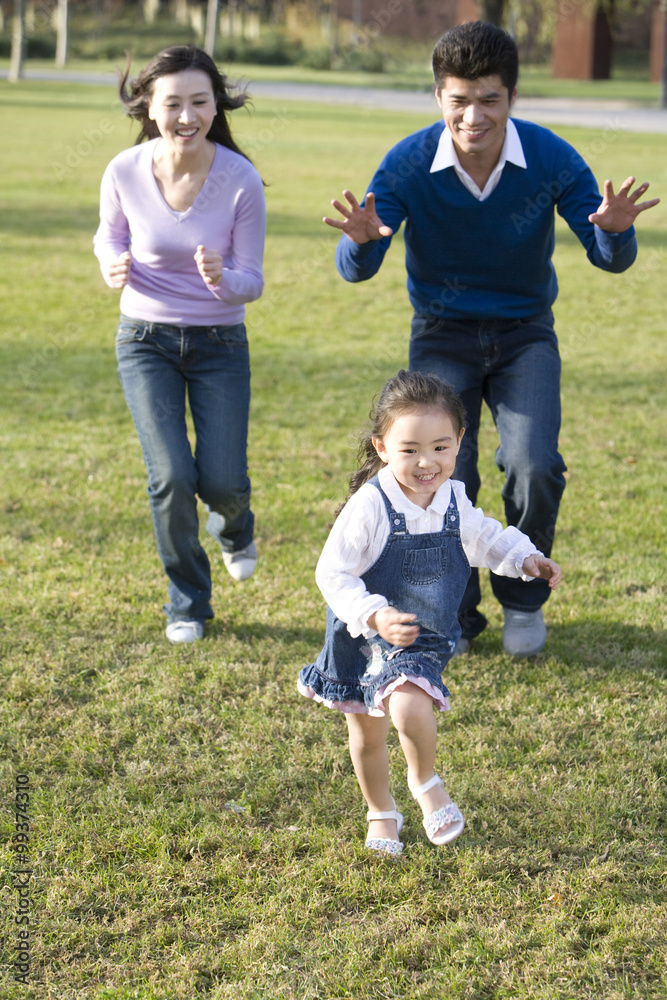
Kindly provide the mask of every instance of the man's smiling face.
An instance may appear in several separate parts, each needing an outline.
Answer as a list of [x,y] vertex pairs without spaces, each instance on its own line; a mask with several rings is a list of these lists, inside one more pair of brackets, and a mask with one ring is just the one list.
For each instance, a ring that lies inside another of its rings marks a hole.
[[494,166],[502,150],[511,105],[516,95],[516,90],[510,95],[499,75],[493,75],[472,80],[446,77],[442,86],[436,92],[436,98],[462,163],[470,156],[476,156]]

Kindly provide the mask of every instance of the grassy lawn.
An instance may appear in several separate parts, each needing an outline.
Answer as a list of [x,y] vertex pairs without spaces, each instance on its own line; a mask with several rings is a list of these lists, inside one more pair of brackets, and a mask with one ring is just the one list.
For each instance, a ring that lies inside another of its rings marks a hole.
[[[467,818],[467,833],[448,850],[428,845],[409,794],[396,741],[391,744],[395,798],[406,815],[406,851],[398,864],[366,857],[363,803],[349,762],[342,717],[298,698],[296,671],[316,655],[324,634],[324,607],[314,582],[315,563],[354,462],[354,443],[376,389],[406,361],[409,317],[400,239],[372,283],[348,287],[334,272],[335,236],[318,221],[344,185],[360,195],[386,148],[430,119],[422,116],[257,100],[252,114],[237,112],[235,127],[266,180],[269,217],[265,297],[247,310],[254,372],[250,455],[261,562],[251,582],[233,585],[208,535],[203,540],[214,563],[214,622],[196,647],[172,648],[163,637],[164,578],[154,548],[140,451],[117,380],[113,347],[118,297],[103,285],[92,251],[100,176],[110,157],[133,141],[110,88],[0,82],[2,120],[0,231],[3,391],[0,397],[1,740],[2,996],[10,1000],[256,1000],[398,1000],[546,1000],[665,998],[664,965],[667,925],[665,873],[667,660],[665,637],[664,406],[664,286],[667,216],[664,204],[641,219],[639,261],[622,277],[594,271],[570,232],[558,226],[557,264],[562,292],[556,309],[564,364],[562,448],[569,470],[555,550],[565,581],[548,606],[549,641],[545,653],[530,661],[512,661],[502,653],[500,612],[484,591],[491,624],[470,655],[447,669],[453,711],[441,719],[439,766]],[[663,137],[559,130],[585,154],[600,180],[640,171],[664,198],[667,187]],[[30,986],[13,981],[18,938],[14,790],[19,773],[30,778]],[[501,516],[494,430],[485,421],[482,505]]]

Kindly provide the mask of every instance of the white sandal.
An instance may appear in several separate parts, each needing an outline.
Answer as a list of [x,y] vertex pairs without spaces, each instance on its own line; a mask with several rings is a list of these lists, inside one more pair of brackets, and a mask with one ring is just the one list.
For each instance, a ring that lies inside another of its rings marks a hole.
[[[424,819],[423,824],[428,838],[434,845],[444,845],[456,839],[463,831],[465,824],[464,818],[457,805],[452,802],[436,810]],[[435,775],[417,788],[409,788],[415,800],[438,784],[445,785],[439,775]],[[440,836],[436,837],[436,832],[444,826],[448,827]]]
[[[386,838],[374,838],[368,837],[365,843],[365,848],[395,856],[401,855],[404,845],[400,840],[394,840]],[[393,810],[381,812],[367,812],[366,818],[368,822],[375,820],[394,819],[397,824],[397,832],[399,836],[403,827],[404,818],[402,814],[397,811],[395,801]]]

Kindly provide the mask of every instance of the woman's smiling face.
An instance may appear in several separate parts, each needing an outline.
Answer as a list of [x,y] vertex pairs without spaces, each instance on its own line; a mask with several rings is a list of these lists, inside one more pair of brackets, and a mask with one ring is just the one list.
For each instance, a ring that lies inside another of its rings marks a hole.
[[203,70],[189,69],[160,77],[155,81],[148,111],[149,116],[156,124],[164,140],[180,153],[198,150],[205,141],[216,114],[216,102],[210,78]]

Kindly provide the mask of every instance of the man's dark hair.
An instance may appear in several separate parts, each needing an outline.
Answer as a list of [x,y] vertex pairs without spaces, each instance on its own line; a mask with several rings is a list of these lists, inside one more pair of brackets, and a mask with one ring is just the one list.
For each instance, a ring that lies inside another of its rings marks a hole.
[[481,21],[472,21],[460,24],[443,35],[434,47],[432,62],[434,80],[437,91],[443,88],[446,77],[473,80],[494,75],[499,75],[511,98],[518,79],[518,53],[515,43],[509,34],[495,25]]

